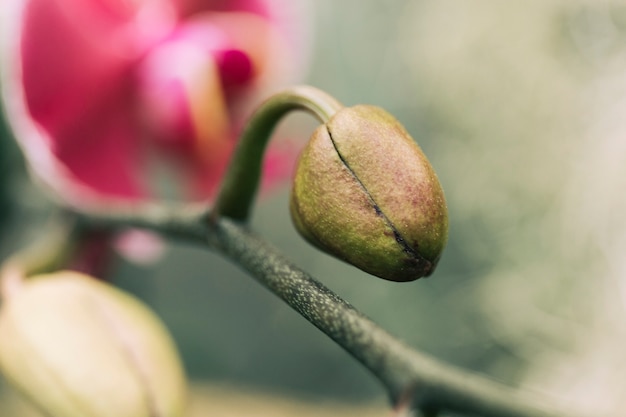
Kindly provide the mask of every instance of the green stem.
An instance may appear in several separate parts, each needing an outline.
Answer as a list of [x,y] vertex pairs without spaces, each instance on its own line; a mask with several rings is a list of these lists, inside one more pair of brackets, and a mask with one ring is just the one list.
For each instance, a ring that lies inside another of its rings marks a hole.
[[201,243],[231,259],[235,264],[250,272],[252,276],[333,340],[367,368],[385,387],[394,405],[409,397],[412,409],[452,411],[474,416],[493,417],[567,417],[584,416],[584,413],[565,410],[550,404],[549,400],[535,396],[441,362],[406,345],[377,325],[332,291],[287,260],[270,244],[252,233],[244,226],[225,218],[216,218],[214,222],[207,224],[202,210],[183,210],[177,207],[154,206],[145,212],[135,209],[78,213],[84,223],[92,227],[142,227],[168,235]]
[[211,213],[212,217],[225,216],[241,222],[247,221],[253,201],[257,191],[261,175],[262,161],[266,146],[275,128],[281,119],[288,113],[294,110],[304,110],[316,117],[321,123],[325,123],[339,110],[343,107],[339,102],[325,92],[309,86],[297,86],[276,94],[263,103],[252,116],[242,134],[233,156]]

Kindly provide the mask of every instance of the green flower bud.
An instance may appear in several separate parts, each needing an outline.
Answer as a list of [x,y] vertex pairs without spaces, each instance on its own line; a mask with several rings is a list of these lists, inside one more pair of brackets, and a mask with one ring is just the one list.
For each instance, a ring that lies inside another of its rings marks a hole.
[[292,218],[298,231],[309,241],[321,249],[367,272],[382,278],[395,281],[410,281],[432,274],[446,243],[448,228],[447,209],[442,189],[435,173],[425,155],[399,122],[384,110],[371,106],[361,105],[340,110],[328,122],[317,129],[300,156],[295,176],[290,205]]
[[118,289],[79,273],[65,271],[27,279],[21,288],[5,301],[0,312],[0,368],[9,381],[49,417],[176,417],[182,415],[186,387],[183,371],[174,345],[162,323],[143,303]]

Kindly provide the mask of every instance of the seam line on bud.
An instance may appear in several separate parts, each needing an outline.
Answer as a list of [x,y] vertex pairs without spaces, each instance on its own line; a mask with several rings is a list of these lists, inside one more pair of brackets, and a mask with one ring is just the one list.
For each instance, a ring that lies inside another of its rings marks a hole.
[[115,319],[107,310],[106,306],[102,305],[99,301],[94,299],[93,301],[95,308],[101,312],[101,316],[107,326],[114,336],[113,340],[118,340],[122,353],[129,366],[130,371],[137,378],[142,389],[149,417],[162,417],[158,409],[156,400],[150,389],[151,385],[147,375],[142,371],[136,352],[123,333],[118,330],[118,326]]
[[331,142],[339,158],[343,165],[363,190],[368,200],[374,209],[377,215],[381,217],[386,224],[391,229],[395,239],[405,253],[416,260],[430,264],[430,262],[418,254],[406,241],[390,219],[385,214],[376,202],[360,179],[358,177],[349,165],[347,161],[340,152],[334,139],[331,131],[326,124],[326,128]]

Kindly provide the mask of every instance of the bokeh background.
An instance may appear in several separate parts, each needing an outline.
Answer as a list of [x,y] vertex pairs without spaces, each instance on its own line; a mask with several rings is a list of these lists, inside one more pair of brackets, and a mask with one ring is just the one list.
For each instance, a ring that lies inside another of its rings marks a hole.
[[[624,406],[626,386],[626,310],[626,2],[602,0],[532,0],[521,2],[494,0],[344,0],[311,2],[313,54],[306,82],[326,90],[346,104],[368,103],[385,107],[405,125],[429,157],[438,174],[448,198],[451,226],[449,245],[434,276],[407,284],[384,282],[318,252],[297,236],[289,220],[287,187],[261,199],[254,214],[253,227],[304,268],[396,336],[442,360],[511,384],[547,393],[561,401],[593,409],[599,415]],[[120,258],[113,271],[113,281],[145,299],[167,323],[179,345],[189,374],[200,386],[193,412],[199,415],[286,415],[383,415],[387,413],[383,388],[352,358],[239,269],[202,248],[171,241],[163,259],[151,266],[136,266]],[[0,143],[0,254],[3,258],[29,239],[44,223],[50,207],[25,174],[23,162],[3,124]],[[281,128],[284,134],[307,138],[315,125],[306,115],[295,115]]]

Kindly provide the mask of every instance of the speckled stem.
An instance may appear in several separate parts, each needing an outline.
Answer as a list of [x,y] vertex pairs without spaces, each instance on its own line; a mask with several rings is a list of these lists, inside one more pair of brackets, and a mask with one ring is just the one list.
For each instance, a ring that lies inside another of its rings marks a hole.
[[206,222],[202,210],[188,210],[155,206],[146,211],[136,209],[107,211],[79,215],[89,227],[144,227],[163,234],[193,240],[221,253],[246,270],[257,280],[326,334],[365,366],[385,386],[393,404],[409,400],[414,407],[432,412],[439,410],[448,410],[474,416],[499,417],[584,417],[579,413],[561,410],[550,405],[550,400],[539,398],[436,360],[407,346],[374,323],[329,289],[283,257],[278,250],[240,224],[221,217],[210,223]]
[[264,102],[252,116],[243,132],[231,161],[212,210],[211,217],[225,216],[241,222],[247,220],[260,181],[262,164],[266,146],[276,126],[287,113],[296,110],[302,110],[310,113],[323,123],[343,107],[339,102],[325,92],[309,86],[296,86],[274,95]]

